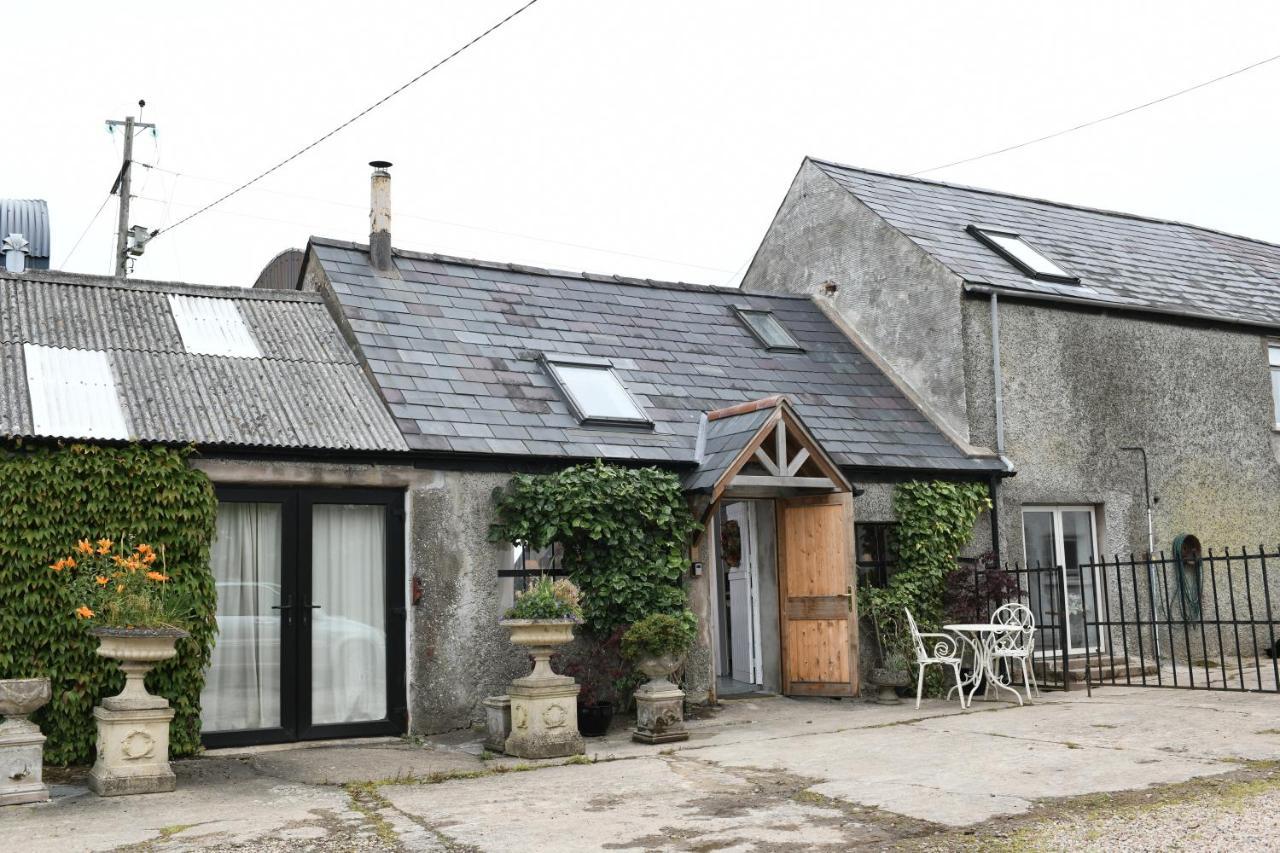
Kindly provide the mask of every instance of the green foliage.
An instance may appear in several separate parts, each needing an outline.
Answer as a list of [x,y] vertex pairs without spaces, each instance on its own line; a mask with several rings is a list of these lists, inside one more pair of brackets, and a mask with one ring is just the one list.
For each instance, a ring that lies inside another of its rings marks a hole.
[[622,639],[622,652],[624,657],[633,660],[643,657],[658,657],[669,655],[683,656],[691,647],[696,635],[697,621],[693,613],[686,609],[675,615],[662,613],[652,614],[636,622],[627,630]]
[[49,567],[80,540],[119,539],[124,535],[164,548],[173,594],[189,599],[195,608],[187,626],[192,636],[178,641],[178,657],[158,665],[147,677],[147,689],[170,700],[176,713],[170,729],[173,755],[193,754],[199,747],[199,698],[215,632],[216,593],[208,562],[217,504],[209,479],[185,463],[190,451],[137,445],[110,447],[79,445],[49,447],[12,444],[0,450],[0,655],[0,678],[49,676],[53,690],[52,700],[34,716],[46,736],[45,757],[52,765],[90,761],[96,737],[92,709],[102,697],[117,694],[124,684],[116,663],[96,656],[97,640],[87,633],[94,622],[77,618],[73,590]]
[[555,580],[543,574],[532,586],[516,594],[514,605],[505,615],[508,619],[545,620],[580,620],[582,615],[578,589],[568,580]]
[[674,474],[654,468],[625,468],[596,461],[545,475],[515,475],[507,489],[498,497],[496,519],[490,530],[491,542],[524,542],[537,550],[558,542],[563,547],[563,565],[582,592],[584,616],[589,632],[606,637],[617,627],[637,621],[650,613],[679,612],[686,602],[682,579],[689,566],[688,539],[699,527],[688,508],[679,479]]
[[882,658],[909,647],[904,610],[909,609],[923,632],[937,630],[942,620],[946,578],[954,568],[961,548],[970,541],[978,515],[991,506],[985,484],[942,481],[913,481],[897,484],[893,495],[893,507],[898,521],[897,534],[899,570],[884,588],[864,587],[859,592],[860,615],[873,620],[880,640]]

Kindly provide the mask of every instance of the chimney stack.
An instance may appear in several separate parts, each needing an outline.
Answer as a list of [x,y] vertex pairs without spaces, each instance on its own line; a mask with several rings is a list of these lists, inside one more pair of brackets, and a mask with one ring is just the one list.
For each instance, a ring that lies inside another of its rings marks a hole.
[[369,240],[371,265],[378,270],[387,271],[393,268],[390,228],[390,176],[387,170],[393,165],[389,161],[375,160],[368,164],[374,169],[371,179],[370,239]]
[[12,273],[23,273],[26,269],[26,256],[28,252],[29,241],[20,233],[9,233],[0,245],[4,255],[5,270]]

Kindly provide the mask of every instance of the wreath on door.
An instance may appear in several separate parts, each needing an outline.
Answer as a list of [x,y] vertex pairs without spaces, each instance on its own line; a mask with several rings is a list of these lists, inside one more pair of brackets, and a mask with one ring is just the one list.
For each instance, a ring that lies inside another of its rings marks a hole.
[[721,527],[720,548],[726,565],[730,567],[738,567],[741,562],[741,529],[737,520],[728,520]]

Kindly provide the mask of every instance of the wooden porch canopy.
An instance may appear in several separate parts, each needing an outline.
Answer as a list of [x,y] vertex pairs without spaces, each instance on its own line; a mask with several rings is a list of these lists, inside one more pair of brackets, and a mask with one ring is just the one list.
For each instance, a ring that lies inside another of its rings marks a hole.
[[686,490],[697,493],[708,508],[724,497],[750,498],[787,497],[851,491],[851,485],[784,397],[773,396],[708,413],[699,433],[700,467],[686,478]]

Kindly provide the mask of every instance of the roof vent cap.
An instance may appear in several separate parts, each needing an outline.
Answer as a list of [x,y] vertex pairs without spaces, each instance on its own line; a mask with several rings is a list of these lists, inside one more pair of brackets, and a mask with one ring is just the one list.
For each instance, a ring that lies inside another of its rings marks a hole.
[[26,270],[26,257],[30,243],[21,233],[11,233],[4,238],[0,248],[4,253],[6,271],[13,273],[20,273]]

